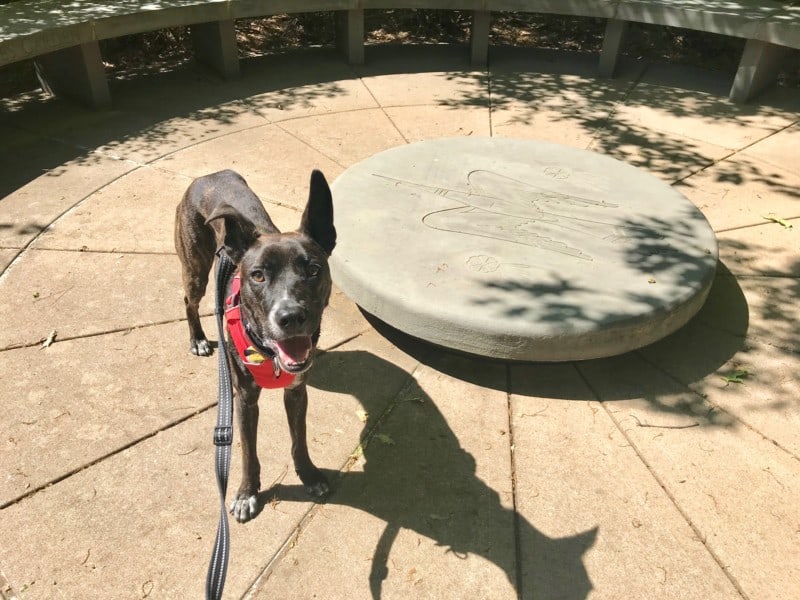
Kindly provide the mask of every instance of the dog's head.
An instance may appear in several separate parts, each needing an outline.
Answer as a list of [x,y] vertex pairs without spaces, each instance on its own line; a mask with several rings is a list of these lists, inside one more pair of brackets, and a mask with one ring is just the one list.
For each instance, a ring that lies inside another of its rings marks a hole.
[[242,319],[251,338],[275,353],[283,370],[292,373],[302,373],[310,367],[319,333],[322,314],[331,294],[331,278],[328,261],[336,242],[331,191],[322,173],[315,170],[311,176],[309,197],[298,231],[282,233],[267,219],[268,226],[258,225],[230,205],[219,206],[207,219],[207,223],[217,219],[224,219],[224,250],[237,265],[241,280],[240,296]]

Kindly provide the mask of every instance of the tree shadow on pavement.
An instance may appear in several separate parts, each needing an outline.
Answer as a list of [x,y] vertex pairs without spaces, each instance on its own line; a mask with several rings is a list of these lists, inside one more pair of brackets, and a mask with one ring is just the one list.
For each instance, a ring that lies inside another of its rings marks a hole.
[[[565,538],[551,538],[514,510],[509,501],[477,476],[475,459],[462,445],[440,409],[412,375],[388,361],[364,350],[331,351],[321,355],[310,384],[317,389],[354,395],[371,417],[362,434],[363,470],[348,470],[332,476],[334,491],[326,503],[349,507],[368,513],[384,522],[382,533],[375,538],[369,583],[372,599],[382,598],[384,582],[394,567],[389,557],[402,530],[414,531],[459,557],[477,555],[499,567],[521,598],[548,597],[586,599],[593,587],[583,559],[598,537],[599,526]],[[538,396],[571,401],[613,401],[641,397],[666,415],[692,415],[701,427],[738,427],[727,413],[703,411],[703,394],[684,388],[687,393],[675,398],[675,377],[652,380],[647,395],[630,385],[640,374],[601,399],[591,394],[576,398],[573,389],[565,389],[563,397],[550,387],[545,392],[537,381],[508,379],[508,364],[446,351],[416,340],[367,315],[374,328],[401,350],[440,373],[483,387],[528,396]],[[631,353],[632,363],[657,356],[680,367],[681,379],[700,382],[743,349],[749,322],[747,302],[733,275],[721,263],[706,305],[685,327],[650,347]],[[304,501],[301,487],[280,484],[260,493],[262,507],[272,501]],[[397,391],[387,405],[386,393],[375,394],[375,381],[392,381]],[[603,359],[576,363],[576,377],[586,364],[603,369]]]
[[[312,49],[241,60],[242,77],[228,82],[191,62],[173,70],[148,74],[140,77],[113,79],[109,82],[114,108],[107,110],[93,110],[65,100],[49,98],[38,91],[0,100],[0,132],[9,132],[20,138],[20,143],[0,148],[0,159],[7,153],[6,168],[0,167],[0,199],[40,176],[58,177],[70,166],[99,164],[103,160],[155,160],[162,157],[155,150],[165,151],[165,141],[179,141],[184,147],[229,131],[229,126],[244,120],[262,117],[265,125],[268,121],[263,112],[272,109],[283,111],[313,107],[328,99],[342,96],[347,93],[339,82],[353,78],[353,71],[334,50]],[[203,123],[202,140],[198,138],[197,122]]]
[[[413,531],[432,540],[457,556],[477,555],[499,567],[522,598],[547,597],[585,599],[593,588],[582,557],[594,545],[599,526],[566,538],[551,538],[515,511],[508,501],[476,475],[476,461],[461,443],[434,401],[408,372],[386,360],[363,350],[334,351],[321,355],[311,380],[313,388],[354,395],[371,418],[361,435],[363,470],[347,470],[331,477],[335,490],[326,503],[356,508],[384,521],[383,532],[376,537],[369,583],[373,599],[382,598],[382,584],[390,572],[392,547],[403,529]],[[660,343],[660,351],[684,356],[684,366],[701,379],[718,368],[741,348],[747,329],[747,304],[732,275],[721,265],[706,308],[686,326]],[[486,388],[530,396],[545,396],[568,401],[598,401],[594,395],[575,397],[572,386],[560,397],[550,386],[545,392],[536,381],[507,379],[508,364],[442,350],[407,335],[366,314],[373,327],[399,349],[442,374]],[[699,394],[687,394],[677,403],[665,397],[674,392],[674,381],[665,379],[665,388],[645,398],[664,414],[697,414],[703,399]],[[306,499],[300,487],[280,484],[260,493],[261,506],[274,501],[302,501]],[[728,427],[733,425],[725,414],[711,414],[700,425]],[[393,383],[397,391],[387,405],[386,392],[376,393],[376,381]],[[638,391],[622,386],[619,396],[603,397],[603,402],[635,397]],[[713,322],[723,313],[728,330],[717,330]],[[686,352],[687,335],[694,347]]]
[[[718,263],[714,279],[704,305],[688,323],[670,335],[644,348],[631,352],[638,354],[669,356],[682,365],[682,380],[688,383],[699,382],[716,371],[744,348],[749,326],[749,308],[746,298],[735,277],[724,264]],[[428,364],[432,346],[422,343],[402,333],[371,315],[366,315],[371,325],[380,333],[398,347],[424,364]],[[550,291],[554,297],[552,305],[545,302],[543,310],[550,311],[548,318],[554,320],[565,317],[556,314],[562,308],[558,296],[569,291],[569,285],[566,281],[563,287]],[[620,393],[620,395],[604,398],[604,400],[622,400],[632,398],[630,394]],[[541,294],[541,288],[532,285],[529,290],[531,294]],[[470,373],[465,373],[460,377],[477,384]],[[480,382],[481,385],[492,385],[492,382]],[[561,399],[574,399],[568,395]],[[590,360],[579,364],[596,362]],[[582,320],[586,315],[578,315]],[[533,317],[524,313],[528,319]],[[671,387],[663,393],[672,391]],[[482,360],[491,362],[491,358]]]
[[[594,54],[525,48],[501,47],[492,49],[488,74],[453,71],[449,76],[459,81],[469,76],[490,89],[493,134],[535,137],[548,126],[564,141],[570,131],[580,132],[580,140],[591,139],[589,148],[645,169],[669,182],[684,178],[713,164],[723,179],[745,183],[750,180],[764,181],[780,193],[798,197],[796,186],[778,180],[760,164],[743,175],[735,162],[720,160],[745,143],[738,139],[717,138],[715,134],[722,123],[729,133],[767,125],[761,134],[765,137],[789,123],[798,108],[798,102],[779,92],[762,94],[756,103],[735,104],[726,97],[729,81],[720,82],[719,74],[689,70],[682,66],[654,66],[639,62],[626,62],[617,77],[610,79],[599,77],[597,72],[598,56]],[[441,101],[441,105],[456,110],[462,107],[484,105],[486,98],[475,95],[466,84],[462,92]],[[675,87],[680,79],[687,84],[683,87]]]

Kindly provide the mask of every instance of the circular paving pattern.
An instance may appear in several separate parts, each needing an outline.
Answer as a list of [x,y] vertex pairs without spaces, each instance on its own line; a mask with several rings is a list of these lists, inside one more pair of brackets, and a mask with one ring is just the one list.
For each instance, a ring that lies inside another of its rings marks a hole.
[[502,359],[538,361],[578,360],[614,355],[649,344],[678,329],[698,311],[707,297],[717,263],[717,241],[705,218],[683,195],[652,175],[607,156],[548,143],[525,140],[465,137],[426,141],[387,150],[349,168],[332,184],[339,242],[331,260],[335,283],[363,309],[406,333],[446,347]]

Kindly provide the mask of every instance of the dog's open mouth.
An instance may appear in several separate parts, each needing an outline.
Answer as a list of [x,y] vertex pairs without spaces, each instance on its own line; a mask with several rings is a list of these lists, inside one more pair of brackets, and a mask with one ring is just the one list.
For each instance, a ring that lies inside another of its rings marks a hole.
[[313,349],[313,345],[311,336],[298,336],[274,342],[280,364],[285,371],[292,373],[298,373],[303,371],[309,366]]

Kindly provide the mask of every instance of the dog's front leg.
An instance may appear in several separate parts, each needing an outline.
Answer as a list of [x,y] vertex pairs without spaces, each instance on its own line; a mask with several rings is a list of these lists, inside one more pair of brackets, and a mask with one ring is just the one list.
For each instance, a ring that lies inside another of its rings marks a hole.
[[257,454],[257,432],[259,416],[258,398],[261,390],[253,385],[234,385],[234,389],[242,452],[242,481],[230,507],[231,514],[240,522],[245,522],[255,517],[259,510],[258,499],[258,494],[260,487],[260,465]]
[[306,431],[306,419],[308,399],[306,383],[302,382],[295,386],[284,389],[284,403],[290,430],[292,445],[291,451],[295,469],[304,485],[307,492],[313,496],[320,497],[325,495],[330,489],[325,475],[312,463],[308,453]]

